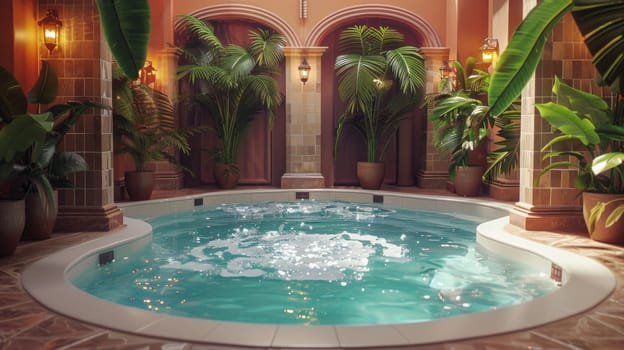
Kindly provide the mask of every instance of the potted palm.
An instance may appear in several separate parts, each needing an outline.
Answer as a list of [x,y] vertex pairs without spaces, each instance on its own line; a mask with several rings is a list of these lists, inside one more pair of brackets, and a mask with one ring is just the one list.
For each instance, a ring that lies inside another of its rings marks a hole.
[[215,153],[216,164],[214,174],[218,185],[222,188],[233,188],[238,183],[239,173],[237,166],[238,150],[248,128],[257,114],[266,112],[272,126],[275,110],[283,101],[274,77],[283,59],[282,48],[285,44],[285,38],[269,29],[257,29],[249,32],[250,44],[245,48],[232,44],[225,46],[215,34],[212,25],[188,14],[182,18],[184,24],[195,39],[185,50],[190,63],[178,67],[178,78],[186,81],[196,93],[192,97],[194,101],[207,110],[214,121],[214,131],[220,142],[220,146]]
[[116,145],[114,154],[129,154],[134,162],[134,171],[125,171],[125,179],[126,189],[131,200],[146,200],[150,198],[154,187],[154,177],[153,172],[148,166],[149,162],[164,160],[183,170],[188,170],[180,164],[172,150],[180,151],[185,154],[190,153],[189,137],[199,132],[207,130],[202,126],[192,128],[176,129],[173,107],[167,95],[159,91],[142,84],[130,81],[121,71],[118,66],[113,66],[113,86],[115,97],[113,108],[115,137]]
[[366,141],[367,157],[366,162],[358,162],[357,174],[362,188],[375,189],[380,188],[385,173],[383,160],[386,149],[396,132],[400,124],[420,103],[425,77],[424,60],[417,47],[404,45],[403,35],[394,29],[385,26],[371,27],[364,25],[356,25],[346,29],[340,34],[339,51],[335,64],[335,70],[338,83],[338,91],[346,106],[338,121],[333,155],[337,154],[344,128],[348,125],[353,126]]
[[[493,122],[488,113],[488,109],[481,100],[484,96],[488,86],[490,75],[486,72],[475,68],[476,59],[469,57],[464,66],[456,61],[452,63],[456,79],[455,84],[450,84],[450,88],[442,89],[442,93],[428,97],[429,102],[435,105],[429,118],[435,131],[433,139],[434,146],[443,154],[449,157],[449,176],[453,181],[456,194],[463,196],[474,196],[479,194],[482,182],[483,168],[485,153],[486,139]],[[441,82],[441,86],[449,86],[448,81],[452,78],[444,77]]]

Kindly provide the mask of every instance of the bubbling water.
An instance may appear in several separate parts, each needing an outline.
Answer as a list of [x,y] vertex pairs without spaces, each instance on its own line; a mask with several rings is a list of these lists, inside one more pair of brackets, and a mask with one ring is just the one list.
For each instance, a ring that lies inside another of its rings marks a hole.
[[529,300],[549,292],[556,287],[543,271],[533,270],[482,250],[475,242],[475,229],[478,218],[402,209],[389,209],[374,205],[331,201],[306,201],[292,202],[267,202],[252,204],[231,204],[163,216],[150,220],[154,230],[153,243],[141,256],[114,263],[78,277],[73,283],[95,295],[123,304],[176,315],[240,322],[306,324],[365,324],[415,322],[492,309]]

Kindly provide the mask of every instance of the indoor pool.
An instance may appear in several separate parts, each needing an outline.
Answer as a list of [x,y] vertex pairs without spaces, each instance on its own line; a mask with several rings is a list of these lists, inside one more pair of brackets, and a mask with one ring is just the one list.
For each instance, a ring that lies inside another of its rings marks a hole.
[[389,324],[426,321],[463,314],[490,310],[525,302],[553,291],[557,286],[550,278],[548,266],[542,270],[507,259],[479,247],[474,238],[479,218],[431,211],[385,208],[380,205],[339,201],[302,200],[228,204],[165,215],[148,220],[153,228],[152,244],[131,257],[88,269],[73,280],[75,285],[93,295],[119,304],[172,315],[226,321],[279,324],[334,325]]
[[[541,325],[591,309],[610,294],[616,283],[613,274],[595,260],[521,238],[509,224],[508,204],[486,200],[345,189],[323,189],[303,190],[274,189],[260,190],[215,191],[185,197],[119,204],[124,212],[124,227],[94,239],[56,252],[27,266],[21,274],[23,288],[45,308],[79,321],[144,337],[166,338],[188,344],[202,343],[220,347],[271,349],[328,349],[405,347],[512,332]],[[97,297],[78,288],[72,282],[91,284],[107,293],[120,290],[122,271],[129,271],[129,294]],[[238,219],[217,224],[218,217],[231,215]],[[318,217],[338,219],[333,225],[322,224]],[[97,273],[99,278],[84,277],[85,270]],[[274,220],[273,227],[259,218]],[[97,286],[101,283],[113,282],[111,287]],[[226,321],[234,314],[238,322]],[[272,213],[279,206],[284,214]],[[545,271],[558,287],[545,278]],[[261,205],[233,205],[242,202]],[[444,233],[430,233],[432,227]],[[258,316],[266,310],[270,316]],[[520,270],[510,268],[520,263]]]

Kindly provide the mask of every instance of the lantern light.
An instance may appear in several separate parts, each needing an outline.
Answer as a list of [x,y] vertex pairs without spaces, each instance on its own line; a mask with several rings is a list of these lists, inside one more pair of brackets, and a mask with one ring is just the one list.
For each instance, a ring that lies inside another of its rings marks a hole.
[[60,30],[63,23],[60,21],[56,10],[52,9],[48,9],[47,15],[37,23],[41,26],[43,33],[44,43],[47,48],[51,54],[54,49],[59,43],[60,35]]
[[480,48],[482,60],[483,63],[490,64],[495,62],[498,54],[499,48],[498,43],[498,39],[492,38],[486,38],[483,44]]
[[311,67],[308,63],[306,59],[304,58],[302,62],[298,67],[299,75],[301,82],[305,85],[308,80]]
[[141,84],[152,87],[151,84],[155,84],[156,78],[156,69],[157,68],[153,67],[152,61],[147,60],[149,61],[146,61],[146,65],[140,70],[140,80]]

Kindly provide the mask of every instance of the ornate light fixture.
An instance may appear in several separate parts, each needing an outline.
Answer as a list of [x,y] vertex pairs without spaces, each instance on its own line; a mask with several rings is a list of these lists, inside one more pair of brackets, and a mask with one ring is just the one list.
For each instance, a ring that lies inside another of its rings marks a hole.
[[48,49],[50,54],[59,43],[60,35],[60,30],[63,23],[60,21],[56,10],[52,9],[48,9],[47,15],[37,23],[40,25],[43,31],[44,44]]
[[304,58],[300,65],[298,67],[300,81],[305,85],[308,80],[311,67],[308,63],[306,59]]
[[496,61],[499,49],[498,43],[498,39],[492,38],[486,38],[483,44],[480,48],[482,60],[483,63],[490,64]]
[[146,61],[146,65],[140,70],[140,80],[141,84],[152,87],[151,84],[155,84],[156,78],[156,70],[153,66],[151,61],[147,60],[149,61]]

